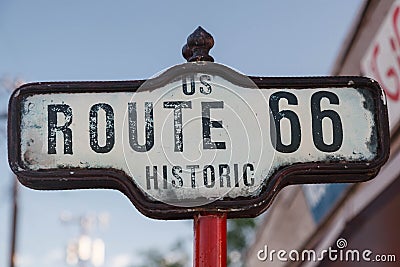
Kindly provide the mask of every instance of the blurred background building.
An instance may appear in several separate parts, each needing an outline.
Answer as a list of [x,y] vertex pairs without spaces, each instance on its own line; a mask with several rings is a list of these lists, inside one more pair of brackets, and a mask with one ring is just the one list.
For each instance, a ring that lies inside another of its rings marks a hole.
[[[288,267],[301,266],[365,266],[366,262],[346,261],[331,261],[327,259],[320,261],[278,261],[263,261],[258,258],[265,255],[259,250],[265,250],[266,246],[271,250],[299,251],[312,250],[319,252],[330,247],[362,250],[371,250],[374,255],[395,255],[397,262],[370,262],[367,266],[399,266],[400,254],[400,193],[400,135],[400,0],[369,0],[364,2],[351,28],[333,67],[331,75],[360,75],[370,77],[378,81],[386,93],[388,107],[391,138],[391,154],[389,160],[375,179],[361,184],[343,184],[291,186],[286,188],[279,194],[258,228],[255,241],[247,253],[247,267],[268,266],[284,266]],[[345,241],[345,244],[339,244],[338,240]]]

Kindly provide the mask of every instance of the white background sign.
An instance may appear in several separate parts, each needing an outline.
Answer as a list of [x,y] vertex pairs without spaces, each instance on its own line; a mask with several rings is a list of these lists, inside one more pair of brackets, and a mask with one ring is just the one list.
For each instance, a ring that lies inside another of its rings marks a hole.
[[400,1],[396,0],[392,6],[369,47],[361,62],[361,67],[364,74],[378,81],[386,94],[388,103],[389,123],[390,128],[392,131],[396,127],[400,119]]

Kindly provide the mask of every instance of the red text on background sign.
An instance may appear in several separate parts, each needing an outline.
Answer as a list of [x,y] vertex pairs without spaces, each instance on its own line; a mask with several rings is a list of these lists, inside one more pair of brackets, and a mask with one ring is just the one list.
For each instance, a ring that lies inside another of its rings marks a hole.
[[[394,101],[398,101],[400,97],[400,76],[399,78],[400,70],[400,39],[399,24],[398,26],[400,11],[400,6],[397,6],[394,11],[391,19],[393,30],[395,37],[391,36],[389,40],[390,47],[390,51],[397,64],[389,65],[385,65],[387,69],[381,69],[378,64],[379,59],[381,52],[381,47],[383,46],[382,39],[380,40],[374,45],[371,63],[371,68],[373,73],[375,77],[381,85],[385,92],[388,98]],[[388,86],[385,80],[393,80],[394,87]]]

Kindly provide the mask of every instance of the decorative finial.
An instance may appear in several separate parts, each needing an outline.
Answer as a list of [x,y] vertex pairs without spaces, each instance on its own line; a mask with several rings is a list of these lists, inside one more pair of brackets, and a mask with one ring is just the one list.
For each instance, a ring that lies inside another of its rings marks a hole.
[[208,54],[210,49],[214,46],[214,41],[213,37],[200,26],[187,38],[187,43],[183,46],[182,50],[182,54],[185,59],[189,62],[204,61],[209,61],[214,62],[213,57]]

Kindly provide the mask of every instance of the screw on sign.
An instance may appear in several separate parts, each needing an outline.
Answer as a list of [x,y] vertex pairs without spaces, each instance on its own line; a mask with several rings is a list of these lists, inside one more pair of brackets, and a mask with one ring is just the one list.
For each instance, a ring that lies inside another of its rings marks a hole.
[[244,76],[223,65],[215,63],[208,53],[214,43],[211,35],[199,27],[188,39],[182,51],[188,63],[174,66],[153,79],[121,82],[67,82],[26,84],[16,90],[10,100],[9,155],[10,166],[24,185],[37,189],[111,188],[123,192],[138,210],[148,217],[160,219],[195,219],[194,266],[226,266],[226,218],[256,217],[266,210],[280,189],[289,184],[347,182],[360,182],[374,178],[389,156],[389,141],[387,111],[383,92],[375,81],[361,77],[277,78]]

